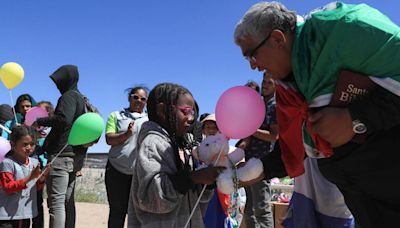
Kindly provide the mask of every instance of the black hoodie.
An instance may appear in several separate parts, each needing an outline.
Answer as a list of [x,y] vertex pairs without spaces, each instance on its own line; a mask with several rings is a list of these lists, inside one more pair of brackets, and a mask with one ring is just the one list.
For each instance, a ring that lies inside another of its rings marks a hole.
[[[85,103],[77,87],[77,84],[79,79],[79,75],[77,67],[73,65],[63,65],[54,72],[50,77],[54,82],[62,95],[58,100],[54,115],[50,117],[38,119],[37,122],[39,126],[51,127],[51,130],[44,143],[44,150],[50,155],[57,154],[68,142],[68,138],[73,122],[81,115],[85,113]],[[60,156],[65,157],[72,157],[79,152],[86,152],[87,149],[79,146],[67,146],[63,151]]]

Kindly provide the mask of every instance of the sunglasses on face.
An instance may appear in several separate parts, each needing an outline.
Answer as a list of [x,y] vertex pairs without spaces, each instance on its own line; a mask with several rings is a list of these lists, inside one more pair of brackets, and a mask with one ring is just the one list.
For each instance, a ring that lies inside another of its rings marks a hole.
[[146,102],[147,100],[147,98],[145,97],[140,97],[137,95],[132,94],[130,95],[133,99],[138,101],[139,100],[143,102]]
[[185,116],[189,116],[193,117],[195,116],[195,112],[193,108],[190,106],[176,106]]

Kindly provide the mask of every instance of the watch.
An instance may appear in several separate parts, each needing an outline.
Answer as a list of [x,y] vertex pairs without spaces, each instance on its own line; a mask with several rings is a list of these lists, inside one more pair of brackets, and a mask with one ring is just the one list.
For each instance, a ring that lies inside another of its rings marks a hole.
[[356,134],[362,134],[366,133],[367,129],[366,125],[359,120],[353,120],[352,123],[353,128],[353,132]]

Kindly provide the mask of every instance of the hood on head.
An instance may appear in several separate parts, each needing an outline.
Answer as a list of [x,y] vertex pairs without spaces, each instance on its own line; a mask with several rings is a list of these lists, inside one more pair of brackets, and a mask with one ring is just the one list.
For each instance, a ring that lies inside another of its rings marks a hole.
[[22,115],[19,110],[19,107],[18,107],[20,103],[21,102],[25,100],[30,100],[32,108],[33,106],[34,108],[37,104],[34,98],[29,94],[23,94],[18,97],[15,106],[14,104],[14,108],[16,113],[17,122],[19,123],[23,123],[25,120],[25,115]]
[[28,100],[26,99],[28,96],[31,103],[32,107],[36,106],[37,104],[36,100],[29,94],[25,93],[27,94],[23,94],[19,96],[18,97],[16,101],[16,104],[14,106],[16,112],[19,113],[18,108],[18,104],[24,100]]
[[77,66],[71,65],[64,65],[60,67],[49,77],[53,80],[61,94],[63,94],[68,91],[71,90],[77,90],[77,84],[79,79],[79,75]]

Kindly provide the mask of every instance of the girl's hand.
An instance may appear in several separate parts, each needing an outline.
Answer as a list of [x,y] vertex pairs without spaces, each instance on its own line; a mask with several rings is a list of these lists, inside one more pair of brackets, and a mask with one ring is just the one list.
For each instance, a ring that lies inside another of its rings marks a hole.
[[39,177],[41,172],[40,170],[40,166],[38,164],[37,166],[33,168],[33,169],[27,178],[27,182],[28,182],[34,179]]
[[44,182],[48,175],[51,169],[51,164],[47,164],[45,168],[44,169],[43,173],[39,180],[40,182]]
[[191,172],[191,178],[193,182],[193,183],[200,184],[205,184],[209,185],[214,183],[219,174],[225,169],[225,167],[217,166],[215,167],[209,167],[201,169]]

